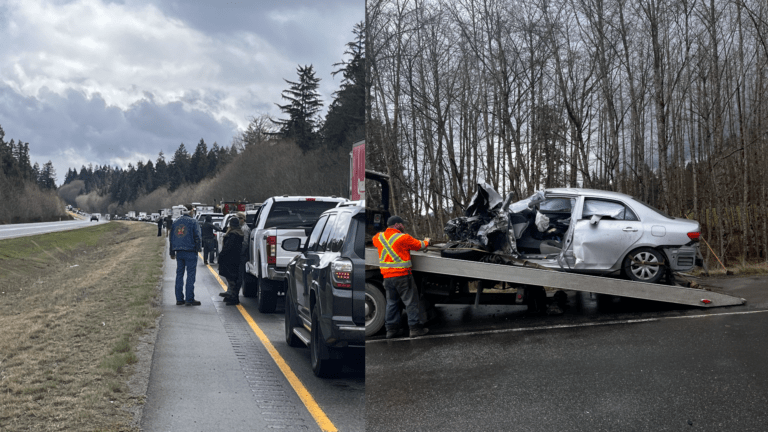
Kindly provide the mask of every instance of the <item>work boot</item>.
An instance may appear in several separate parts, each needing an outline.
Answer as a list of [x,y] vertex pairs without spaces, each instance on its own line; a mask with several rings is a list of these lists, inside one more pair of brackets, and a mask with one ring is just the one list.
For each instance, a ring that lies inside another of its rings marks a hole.
[[236,305],[240,304],[239,299],[237,298],[229,297],[225,297],[225,304],[228,305]]
[[391,339],[402,335],[403,334],[403,330],[401,329],[395,329],[391,330],[387,330],[386,334],[386,338],[389,339]]
[[427,334],[429,330],[420,326],[419,327],[415,327],[410,329],[410,335],[408,335],[412,338],[422,336]]

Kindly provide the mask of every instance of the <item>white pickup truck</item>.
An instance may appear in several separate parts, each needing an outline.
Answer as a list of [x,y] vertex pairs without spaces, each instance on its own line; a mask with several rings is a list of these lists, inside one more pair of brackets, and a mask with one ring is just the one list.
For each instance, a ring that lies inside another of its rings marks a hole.
[[297,253],[283,250],[282,241],[289,238],[301,238],[303,244],[307,234],[324,211],[337,206],[340,202],[346,202],[346,198],[301,196],[280,196],[267,199],[260,209],[251,232],[250,248],[243,289],[243,296],[248,297],[257,297],[257,305],[260,312],[265,313],[274,312],[277,302],[277,295],[285,293],[286,266]]

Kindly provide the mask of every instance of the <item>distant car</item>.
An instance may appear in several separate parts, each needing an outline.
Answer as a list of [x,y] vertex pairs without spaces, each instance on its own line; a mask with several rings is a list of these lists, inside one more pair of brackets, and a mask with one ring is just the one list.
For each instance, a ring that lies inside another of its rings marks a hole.
[[[609,274],[621,272],[632,280],[654,283],[659,282],[667,271],[689,271],[695,266],[701,229],[698,221],[672,217],[625,194],[598,190],[574,188],[555,188],[542,190],[528,198],[511,204],[486,185],[482,185],[468,208],[469,215],[449,221],[445,233],[460,247],[443,250],[442,255],[448,257],[472,259],[467,256],[478,252],[461,244],[509,255],[516,255],[529,262],[565,271],[592,274]],[[516,244],[510,244],[509,239],[514,239]]]
[[307,239],[306,245],[300,246],[304,238],[289,238],[282,241],[283,250],[298,253],[287,265],[285,305],[285,337],[288,344],[294,347],[306,345],[310,347],[310,363],[315,376],[332,377],[339,371],[340,361],[348,355],[359,355],[363,352],[365,341],[365,278],[364,240],[366,220],[364,206],[342,204],[324,212],[317,221]]
[[100,221],[101,215],[102,214],[96,213],[95,213],[91,215],[90,221]]

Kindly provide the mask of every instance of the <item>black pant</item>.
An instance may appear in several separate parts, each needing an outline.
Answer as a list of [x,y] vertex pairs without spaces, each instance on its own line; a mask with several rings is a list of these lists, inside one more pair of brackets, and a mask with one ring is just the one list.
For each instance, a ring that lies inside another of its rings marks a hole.
[[204,261],[211,263],[215,262],[214,261],[215,255],[215,251],[218,246],[215,239],[203,239],[204,247]]

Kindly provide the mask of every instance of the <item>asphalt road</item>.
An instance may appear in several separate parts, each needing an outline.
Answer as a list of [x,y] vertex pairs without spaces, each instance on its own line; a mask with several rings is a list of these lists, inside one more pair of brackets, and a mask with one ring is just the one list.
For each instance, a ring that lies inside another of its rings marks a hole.
[[81,228],[108,221],[94,222],[78,220],[70,220],[68,221],[31,223],[17,224],[0,225],[0,239],[6,239],[25,236],[43,234],[54,232]]
[[[311,372],[308,348],[291,348],[284,342],[284,318],[282,304],[274,314],[259,314],[253,299],[241,298],[242,307],[225,306],[218,294],[224,290],[211,269],[216,270],[216,266],[204,266],[201,258],[198,262],[195,295],[201,306],[175,306],[174,286],[176,263],[166,256],[163,285],[162,316],[154,352],[146,402],[141,425],[143,431],[257,431],[278,429],[285,430],[318,431],[322,430],[361,431],[365,429],[365,374],[362,359],[345,367],[340,379],[319,379]],[[252,325],[247,322],[246,315],[252,319]]]
[[569,294],[569,309],[560,316],[529,316],[521,306],[438,306],[438,317],[430,323],[430,335],[420,339],[369,340],[366,346],[366,431],[531,431],[552,430],[575,431],[731,431],[768,431],[768,371],[765,361],[768,355],[768,276],[711,280],[706,283],[721,286],[723,291],[747,299],[747,305],[705,310],[644,301],[598,298],[582,293]]

